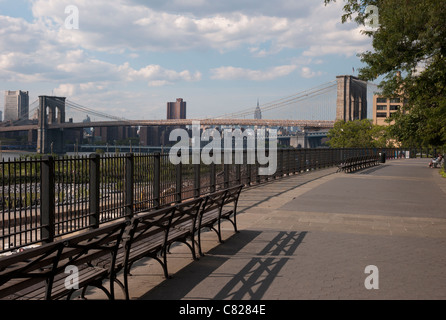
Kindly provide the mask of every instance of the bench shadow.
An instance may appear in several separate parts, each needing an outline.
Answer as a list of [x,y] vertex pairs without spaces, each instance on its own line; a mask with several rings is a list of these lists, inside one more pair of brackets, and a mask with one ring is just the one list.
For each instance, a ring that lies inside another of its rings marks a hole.
[[226,239],[224,244],[220,244],[211,250],[197,261],[192,262],[182,269],[172,275],[172,279],[166,279],[138,299],[143,300],[179,300],[183,298],[199,283],[205,279],[234,255],[255,239],[262,232],[254,231],[244,231],[232,235]]
[[[298,247],[303,241],[308,232],[304,231],[300,232],[294,231],[288,232],[279,230],[272,240],[268,240],[264,248],[247,258],[244,252],[241,258],[237,257],[235,261],[240,261],[240,267],[236,273],[229,273],[221,278],[222,287],[213,297],[203,294],[203,299],[209,299],[220,300],[261,299],[281,270],[292,257]],[[180,300],[187,296],[190,291],[207,278],[246,246],[260,236],[264,232],[245,230],[240,233],[235,234],[228,238],[225,242],[210,250],[207,256],[191,263],[173,275],[173,278],[164,281],[139,298],[143,300]],[[231,279],[225,283],[224,282],[228,277]]]
[[300,232],[293,231],[291,232],[280,231],[258,254],[258,256],[251,258],[245,266],[236,274],[232,278],[214,297],[215,300],[221,300],[225,299],[234,300],[239,300],[243,299],[256,300],[262,299],[265,293],[281,270],[294,254],[297,248],[302,242],[307,233],[306,231]]
[[366,175],[371,174],[382,169],[386,167],[386,165],[385,164],[381,164],[370,168],[366,168],[360,169],[358,170],[351,174],[357,174]]

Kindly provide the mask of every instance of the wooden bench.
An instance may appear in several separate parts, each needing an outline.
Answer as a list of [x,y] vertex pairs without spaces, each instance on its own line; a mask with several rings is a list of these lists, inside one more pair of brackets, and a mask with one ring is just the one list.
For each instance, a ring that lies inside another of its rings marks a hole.
[[[70,299],[73,293],[80,290],[83,298],[87,287],[92,286],[99,288],[111,299],[115,299],[115,283],[119,285],[124,292],[125,298],[129,299],[128,277],[133,264],[144,257],[153,258],[161,264],[165,277],[169,278],[167,263],[168,248],[175,242],[185,243],[189,248],[193,259],[197,259],[196,244],[198,244],[199,254],[202,256],[200,231],[204,228],[211,228],[217,233],[219,241],[223,243],[221,235],[221,223],[223,219],[230,221],[237,233],[236,215],[238,200],[243,184],[214,193],[160,209],[139,213],[125,221],[114,223],[61,240],[50,243],[9,256],[0,259],[0,299],[46,299],[50,300],[65,298]],[[78,273],[76,279],[77,289],[67,285],[67,278],[71,275],[66,273],[66,267],[75,266]],[[117,273],[123,272],[123,282],[117,279]],[[104,288],[103,280],[109,280],[109,288]],[[198,240],[194,239],[197,234]]]
[[343,171],[346,172],[352,172],[365,168],[372,166],[378,165],[380,161],[379,156],[375,155],[370,155],[372,156],[360,156],[348,158],[343,162],[338,165],[338,169],[337,172]]
[[132,226],[124,237],[124,243],[123,247],[118,253],[118,260],[116,264],[117,272],[123,270],[124,283],[123,286],[126,299],[129,299],[129,293],[128,278],[132,265],[137,261],[146,257],[153,258],[161,264],[165,277],[169,278],[167,263],[167,257],[168,249],[174,242],[181,242],[186,244],[190,249],[192,254],[192,258],[196,260],[195,243],[194,236],[196,232],[196,228],[199,210],[203,199],[197,198],[179,204],[156,210],[135,215],[132,219]]
[[[0,299],[9,300],[21,299],[38,300],[42,299],[51,300],[65,298],[70,299],[73,293],[82,289],[82,297],[89,285],[102,289],[109,299],[114,299],[114,281],[110,281],[110,286],[108,290],[102,285],[104,279],[115,279],[115,267],[116,256],[125,229],[129,224],[125,222],[116,223],[61,240],[50,243],[7,256],[0,259]],[[109,268],[95,266],[95,260],[107,260]],[[67,268],[74,270],[76,274],[67,273]],[[67,282],[67,279],[74,279],[75,283]]]
[[221,224],[222,220],[227,220],[231,222],[234,228],[234,232],[238,232],[236,220],[238,199],[244,185],[238,185],[236,186],[206,195],[200,212],[198,230],[198,238],[199,254],[203,255],[201,244],[201,231],[204,227],[210,229],[216,232],[219,242],[223,242],[221,234]]

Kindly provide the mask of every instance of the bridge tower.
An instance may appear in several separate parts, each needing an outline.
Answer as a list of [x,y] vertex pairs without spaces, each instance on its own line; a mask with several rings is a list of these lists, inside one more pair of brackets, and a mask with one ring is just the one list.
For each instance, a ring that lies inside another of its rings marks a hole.
[[60,124],[65,123],[65,97],[45,96],[39,96],[38,122],[37,139],[37,152],[43,154],[52,152],[57,153],[64,153],[63,134],[63,129],[50,129],[50,124]]
[[367,82],[360,80],[356,77],[349,75],[336,76],[337,80],[337,99],[336,120],[340,120],[349,121],[367,119]]

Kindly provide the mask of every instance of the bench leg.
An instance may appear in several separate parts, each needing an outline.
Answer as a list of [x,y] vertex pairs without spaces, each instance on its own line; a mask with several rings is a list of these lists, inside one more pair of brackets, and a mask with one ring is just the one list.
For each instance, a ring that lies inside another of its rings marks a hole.
[[[118,285],[121,289],[126,297],[126,300],[128,300],[128,292],[126,292],[125,286],[120,280],[115,277],[114,280]],[[113,294],[114,296],[114,293]]]
[[[239,232],[237,228],[236,219],[236,214],[233,214],[232,218],[232,220],[230,216],[225,216],[220,219],[223,219],[228,220],[233,226],[235,234]],[[221,232],[220,227],[220,220],[218,225],[219,229],[219,232]]]
[[204,256],[204,253],[202,252],[201,239],[201,229],[206,228],[210,229],[208,230],[213,230],[217,235],[219,239],[220,242],[221,238],[218,231],[215,227],[211,226],[204,226],[206,227],[202,227],[199,231],[198,229],[198,248],[199,254],[200,256]]
[[[186,240],[188,239],[184,239],[180,240],[176,240],[179,242],[183,243],[190,249],[192,256],[193,260],[199,260],[196,254],[195,246],[195,242],[193,238],[191,241],[192,244],[191,244]],[[170,248],[173,243],[170,243],[168,246],[167,253],[171,254],[170,253]]]
[[164,248],[163,253],[162,251],[163,261],[159,260],[161,259],[154,258],[156,259],[160,262],[163,268],[164,273],[164,277],[167,279],[171,278],[170,277],[168,273],[167,262],[167,248]]
[[[99,280],[89,285],[92,286],[93,286],[99,289],[104,292],[109,300],[114,300],[114,290],[112,288],[111,291],[110,293],[103,285],[101,280]],[[82,291],[80,296],[82,300],[87,300],[87,298],[85,296],[86,291],[88,287],[88,285],[82,288]],[[70,300],[72,295],[76,290],[74,290],[67,296],[67,300]],[[110,281],[111,285],[111,289],[112,287],[113,288],[112,280]]]
[[202,253],[201,240],[201,230],[198,230],[198,235],[197,233],[198,241],[198,252],[200,256],[204,256],[203,251]]
[[130,264],[125,264],[123,272],[124,282],[124,289],[125,299],[128,300],[130,299],[129,296],[128,276],[131,276],[130,270],[133,263],[128,263]]
[[228,218],[230,217],[226,218],[226,219],[231,222],[232,226],[233,224],[234,232],[237,233],[239,232],[237,228],[236,221],[236,219],[234,215],[233,219]]
[[221,232],[221,219],[218,220],[217,228],[217,232],[216,230],[218,237],[219,244],[220,243],[224,243],[223,239],[222,241]]

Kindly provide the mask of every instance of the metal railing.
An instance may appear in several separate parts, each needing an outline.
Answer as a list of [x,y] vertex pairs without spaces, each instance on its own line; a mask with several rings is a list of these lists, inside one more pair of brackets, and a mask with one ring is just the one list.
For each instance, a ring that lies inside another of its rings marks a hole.
[[389,159],[398,157],[403,149],[277,149],[277,169],[273,175],[259,175],[260,165],[257,160],[252,164],[247,163],[246,150],[243,155],[244,159],[243,164],[172,164],[169,160],[169,155],[157,153],[153,154],[98,155],[62,157],[44,156],[38,159],[25,159],[0,162],[0,253],[15,250],[25,246],[52,241],[56,238],[86,229],[98,227],[104,223],[130,216],[136,213],[157,208],[209,193],[241,183],[247,187],[291,175],[336,165],[350,157],[364,155],[376,155],[384,151]]

